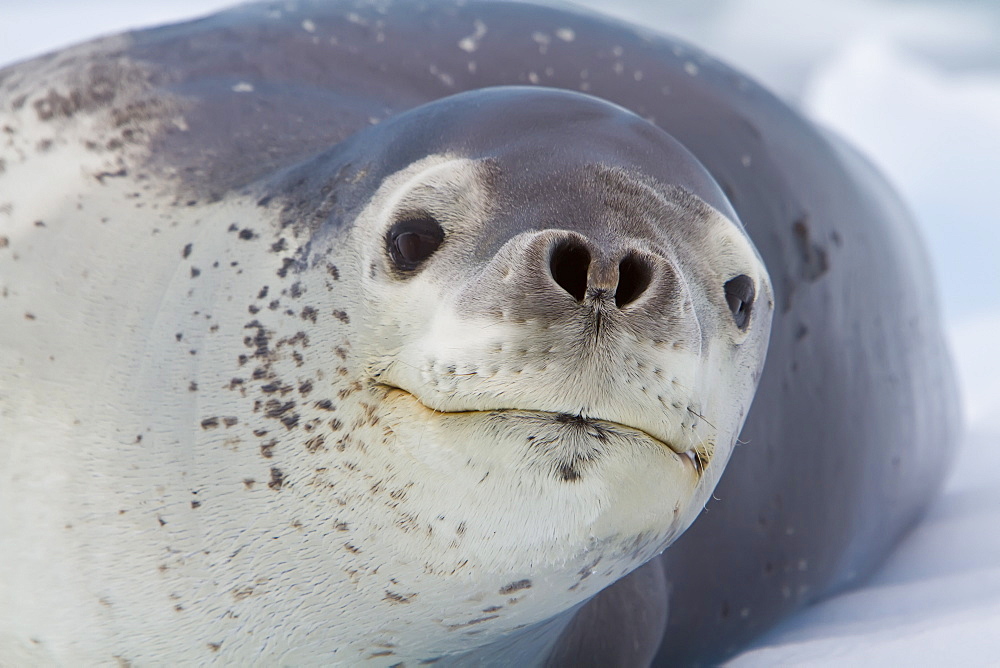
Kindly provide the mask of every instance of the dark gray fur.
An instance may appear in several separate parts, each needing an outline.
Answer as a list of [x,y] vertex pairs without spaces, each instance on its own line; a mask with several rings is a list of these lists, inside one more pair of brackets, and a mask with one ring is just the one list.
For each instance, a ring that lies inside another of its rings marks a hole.
[[[656,168],[727,212],[729,200],[770,270],[777,300],[768,361],[738,447],[707,511],[673,547],[581,608],[571,620],[551,624],[548,638],[530,640],[553,664],[638,665],[652,660],[665,666],[719,661],[800,607],[859,581],[873,571],[932,499],[952,459],[959,429],[955,386],[940,332],[933,279],[907,212],[876,172],[851,149],[827,138],[799,114],[737,72],[682,43],[591,14],[523,4],[438,2],[367,5],[348,2],[301,2],[294,12],[269,3],[248,5],[198,21],[134,33],[124,51],[109,45],[104,64],[122,55],[143,69],[149,114],[160,99],[183,100],[189,130],[152,136],[156,166],[181,170],[184,200],[214,200],[233,190],[279,184],[289,223],[319,228],[350,215],[353,193],[371,191],[349,180],[360,163],[380,166],[370,182],[440,145],[441,131],[430,116],[417,125],[423,134],[390,141],[377,127],[353,142],[342,143],[369,125],[444,96],[491,86],[540,84],[593,94],[652,120],[701,161],[719,187],[695,173],[672,174],[669,161]],[[469,143],[480,150],[489,140],[484,131],[519,122],[508,115],[491,117],[493,91],[480,100],[481,113],[469,116]],[[103,62],[94,62],[81,80],[81,106],[107,103],[98,93]],[[459,40],[474,33],[477,19],[488,27],[473,54],[458,48]],[[656,158],[633,139],[622,150],[652,165]],[[561,127],[565,151],[580,150],[571,127]],[[251,82],[254,92],[233,92],[238,82]],[[574,31],[572,42],[555,35],[565,27]],[[16,90],[10,69],[0,79]],[[316,30],[302,29],[307,17]]]

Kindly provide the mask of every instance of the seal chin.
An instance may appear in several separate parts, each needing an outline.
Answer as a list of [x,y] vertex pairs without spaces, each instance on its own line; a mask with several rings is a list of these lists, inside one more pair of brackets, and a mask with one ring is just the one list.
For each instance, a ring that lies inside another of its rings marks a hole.
[[402,388],[384,384],[379,385],[385,392],[386,401],[404,401],[414,404],[431,413],[430,420],[435,416],[452,417],[461,415],[478,416],[488,419],[502,419],[552,428],[569,440],[606,442],[613,436],[648,442],[674,454],[678,460],[700,478],[711,461],[713,449],[710,444],[701,443],[697,446],[685,447],[654,435],[642,428],[596,417],[534,409],[527,407],[498,406],[494,408],[479,408],[472,410],[440,410],[427,405],[415,394]]

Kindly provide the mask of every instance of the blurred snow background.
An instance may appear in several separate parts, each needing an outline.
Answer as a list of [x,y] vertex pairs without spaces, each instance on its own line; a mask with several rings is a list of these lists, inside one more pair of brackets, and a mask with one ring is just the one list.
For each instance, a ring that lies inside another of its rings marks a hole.
[[[733,666],[812,665],[1000,665],[1000,256],[1000,219],[997,196],[1000,186],[1000,3],[995,0],[692,0],[584,0],[583,5],[686,39],[760,80],[816,120],[850,139],[885,171],[913,209],[927,244],[964,395],[967,429],[965,443],[942,497],[876,576],[862,587],[813,607],[787,621],[731,662]],[[201,15],[232,4],[229,0],[88,0],[0,0],[0,66],[87,38]]]

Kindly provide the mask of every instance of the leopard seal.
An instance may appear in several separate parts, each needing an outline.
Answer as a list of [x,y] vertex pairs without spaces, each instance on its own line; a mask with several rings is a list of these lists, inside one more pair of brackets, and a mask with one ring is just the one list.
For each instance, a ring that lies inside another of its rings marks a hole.
[[358,664],[640,664],[715,660],[789,612],[870,572],[939,487],[958,430],[953,385],[922,252],[900,203],[866,162],[739,74],[681,43],[586,13],[517,3],[306,3],[247,5],[206,19],[92,42],[0,71],[3,141],[0,213],[0,518],[0,655],[9,660],[63,663],[238,662]]

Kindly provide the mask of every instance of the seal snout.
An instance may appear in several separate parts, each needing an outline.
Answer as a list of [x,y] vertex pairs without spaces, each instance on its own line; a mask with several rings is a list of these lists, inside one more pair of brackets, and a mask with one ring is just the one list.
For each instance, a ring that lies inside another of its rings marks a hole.
[[548,266],[550,275],[557,285],[579,302],[609,300],[613,297],[617,308],[623,308],[638,300],[651,285],[653,270],[650,260],[634,250],[626,249],[613,254],[602,252],[589,240],[576,236],[552,240]]

